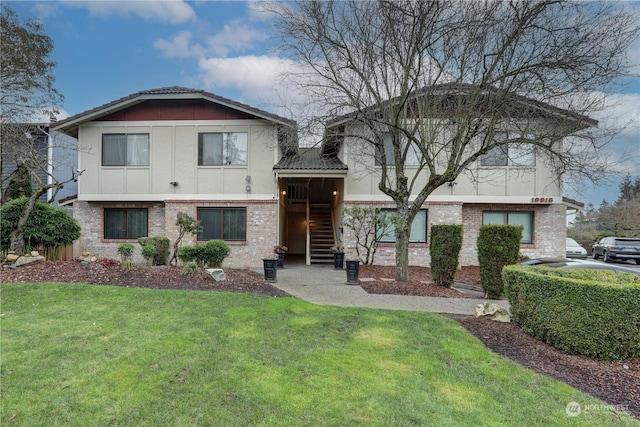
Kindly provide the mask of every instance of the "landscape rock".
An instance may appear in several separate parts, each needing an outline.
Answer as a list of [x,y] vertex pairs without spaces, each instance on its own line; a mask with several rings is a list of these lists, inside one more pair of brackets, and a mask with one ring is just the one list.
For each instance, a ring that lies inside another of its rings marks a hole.
[[221,269],[206,269],[207,273],[209,274],[211,278],[217,282],[224,281],[226,281],[226,277],[224,271]]
[[486,302],[476,305],[476,317],[484,316],[492,320],[500,322],[510,322],[511,318],[509,311],[505,308],[495,303]]
[[35,263],[41,262],[45,260],[44,256],[37,255],[35,256],[30,255],[26,256],[22,256],[18,258],[15,262],[16,267],[18,267]]
[[6,262],[12,264],[16,262],[19,257],[19,256],[13,253],[11,253],[6,256]]

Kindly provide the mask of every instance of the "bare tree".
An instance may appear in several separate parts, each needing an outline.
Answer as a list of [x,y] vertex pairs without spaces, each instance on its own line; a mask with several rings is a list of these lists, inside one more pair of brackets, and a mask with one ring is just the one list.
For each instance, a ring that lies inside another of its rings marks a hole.
[[428,196],[438,187],[454,181],[460,174],[473,174],[472,166],[484,156],[517,161],[523,150],[535,150],[537,161],[545,161],[555,168],[558,179],[576,174],[594,178],[604,173],[607,167],[601,151],[608,140],[592,128],[598,123],[588,117],[603,107],[602,96],[628,73],[625,50],[639,36],[638,16],[613,3],[573,2],[554,0],[528,1],[303,1],[295,3],[271,3],[265,6],[277,17],[283,49],[302,65],[287,77],[301,86],[329,124],[326,141],[362,143],[358,159],[379,177],[378,188],[395,202],[399,220],[396,226],[396,280],[408,280],[408,242],[413,219]]
[[[63,97],[54,87],[53,69],[56,63],[47,60],[53,48],[52,40],[46,35],[40,21],[31,20],[21,23],[12,9],[3,5],[0,20],[2,36],[0,40],[0,83],[2,87],[0,94],[0,139],[2,159],[1,166],[10,164],[31,180],[32,189],[28,201],[24,206],[22,215],[15,230],[11,230],[11,250],[21,255],[25,246],[22,229],[27,222],[37,199],[51,189],[59,190],[68,182],[76,180],[80,172],[71,169],[68,179],[59,180],[53,172],[54,165],[50,164],[49,149],[59,143],[48,132],[46,125],[41,126],[30,124],[43,115],[46,117],[57,112],[56,108],[61,104]],[[43,150],[36,142],[38,136],[44,136],[47,142]],[[3,179],[2,185],[4,197],[5,183]]]

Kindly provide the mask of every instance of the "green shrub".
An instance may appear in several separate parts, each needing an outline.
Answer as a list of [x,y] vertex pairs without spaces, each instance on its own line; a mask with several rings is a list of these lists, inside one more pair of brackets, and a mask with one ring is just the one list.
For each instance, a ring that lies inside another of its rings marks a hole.
[[502,277],[502,271],[504,266],[517,263],[519,259],[520,242],[522,238],[523,226],[503,225],[490,224],[492,225],[484,225],[480,227],[477,245],[480,273],[481,284],[486,294],[489,298],[500,298],[504,290],[504,285]]
[[169,239],[165,237],[143,237],[138,239],[138,243],[142,246],[148,245],[152,245],[156,248],[156,252],[153,258],[153,265],[167,265],[167,260],[169,255],[169,251],[170,243]]
[[430,239],[431,270],[433,279],[436,284],[441,286],[450,287],[454,284],[455,274],[458,267],[458,258],[462,246],[463,232],[463,225],[450,225],[438,224],[431,226]]
[[199,268],[197,263],[194,261],[188,261],[184,266],[182,272],[183,275],[189,275],[194,273],[198,271]]
[[230,254],[230,248],[223,240],[210,240],[203,244],[184,246],[179,249],[178,256],[183,262],[195,261],[199,266],[220,267],[225,258]]
[[157,252],[157,250],[155,246],[151,244],[147,244],[143,246],[142,247],[142,255],[147,261],[147,265],[152,265],[155,256]]
[[510,302],[512,317],[526,332],[566,353],[577,354],[595,359],[612,360],[632,359],[640,355],[640,278],[631,274],[616,273],[612,271],[581,269],[562,270],[545,267],[517,266],[507,266],[502,273],[506,284],[506,294]]
[[134,250],[133,244],[126,242],[118,245],[117,250],[121,258],[121,268],[126,270],[133,268],[132,262],[132,258]]
[[[79,224],[66,210],[54,207],[46,203],[36,202],[32,211],[23,229],[26,248],[31,249],[41,248],[45,250],[68,245],[80,237],[81,229]],[[10,233],[17,228],[18,222],[27,199],[22,198],[9,201],[0,208],[0,230],[2,230],[0,244],[0,249],[8,250],[10,246]]]

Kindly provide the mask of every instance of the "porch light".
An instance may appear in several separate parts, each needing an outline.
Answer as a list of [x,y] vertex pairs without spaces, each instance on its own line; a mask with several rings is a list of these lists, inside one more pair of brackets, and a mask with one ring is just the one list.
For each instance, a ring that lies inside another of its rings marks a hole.
[[337,194],[337,189],[334,189],[333,191],[333,195],[336,196]]
[[286,190],[282,190],[281,192],[282,196],[286,196],[286,192],[287,194]]

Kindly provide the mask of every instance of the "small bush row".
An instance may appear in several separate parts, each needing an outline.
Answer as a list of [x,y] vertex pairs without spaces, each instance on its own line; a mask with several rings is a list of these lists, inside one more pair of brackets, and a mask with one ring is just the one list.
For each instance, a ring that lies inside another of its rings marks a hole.
[[143,237],[138,239],[138,243],[142,246],[142,255],[150,265],[166,265],[169,254],[170,240],[165,237]]
[[511,308],[512,317],[526,332],[564,352],[604,360],[619,360],[632,359],[640,355],[640,279],[634,275],[588,269],[569,270],[515,265],[504,268],[503,275],[506,285],[506,292]]
[[[225,259],[230,253],[230,248],[223,240],[210,240],[205,243],[181,247],[178,252],[178,258],[185,263],[189,264],[192,263],[200,267],[220,267]],[[143,256],[149,265],[165,265],[168,257],[169,243],[169,239],[161,237],[156,237],[152,238],[141,238],[137,241],[142,245],[141,250]],[[119,245],[117,250],[121,257],[121,262],[122,268],[127,269],[132,267],[132,259],[134,251],[134,245],[127,242]],[[190,265],[189,269],[194,268]]]
[[205,243],[181,247],[178,251],[178,257],[184,262],[188,262],[193,261],[200,266],[220,267],[225,258],[230,254],[230,248],[223,240],[210,240]]

